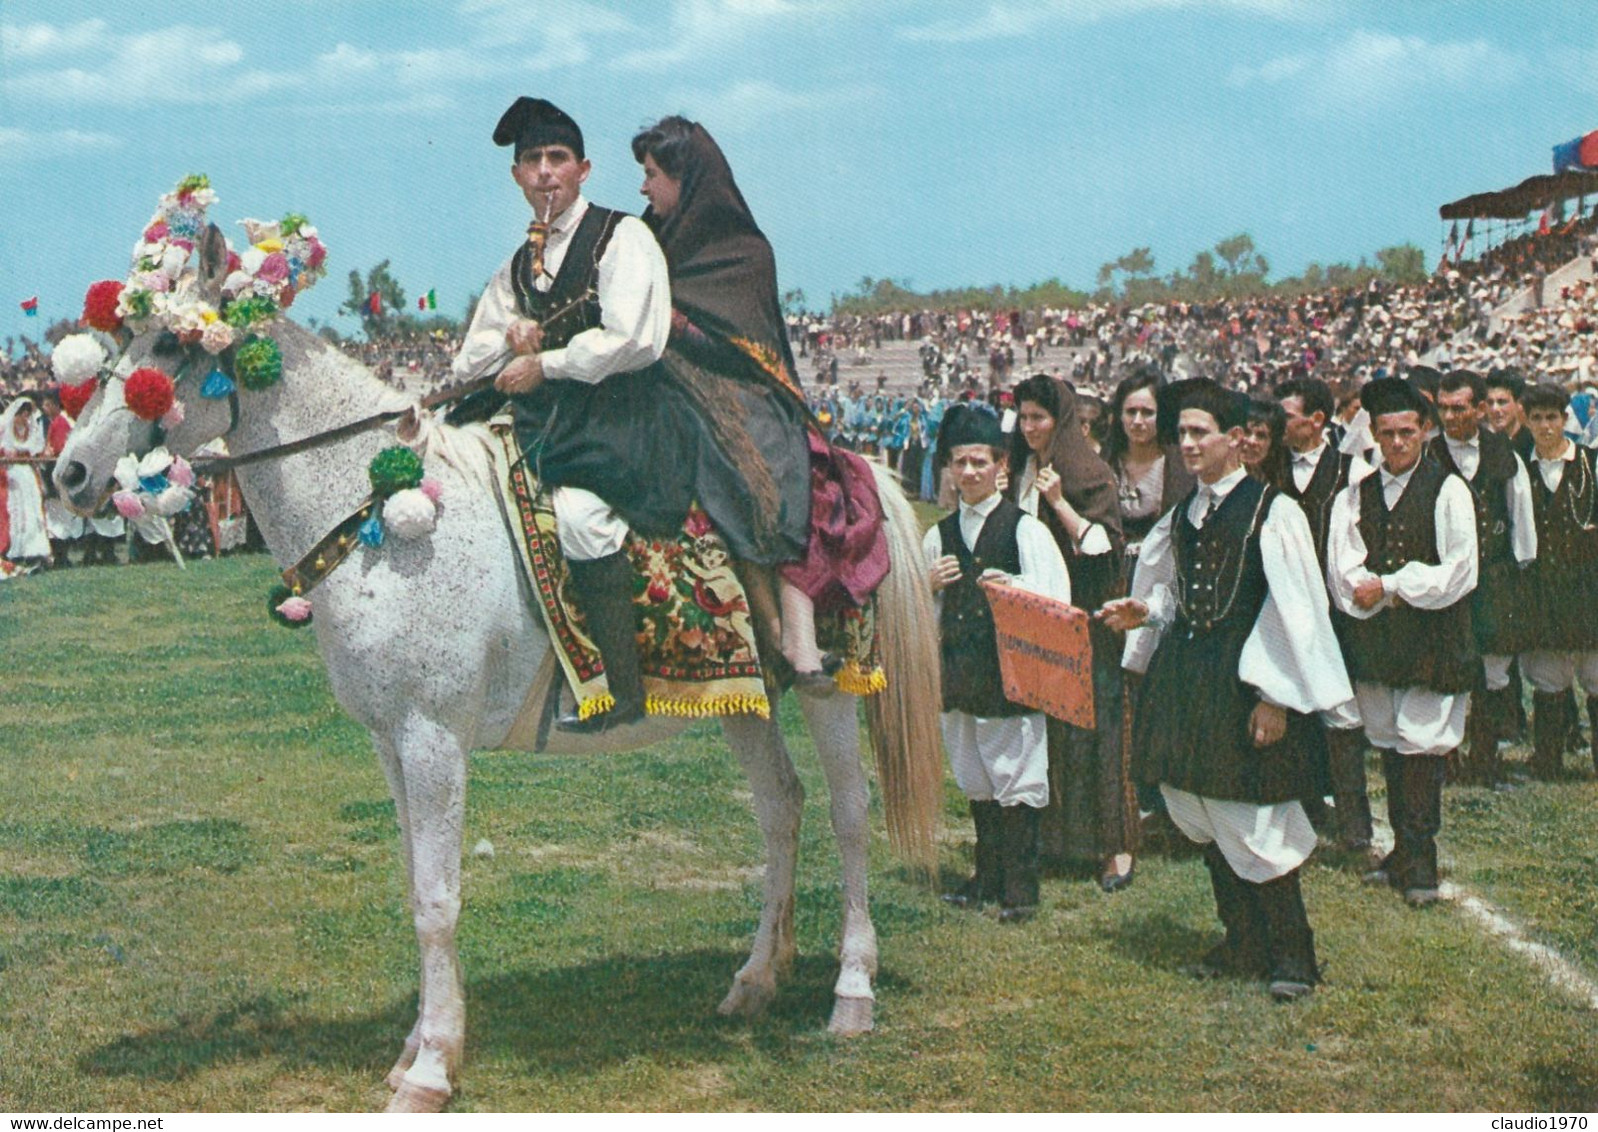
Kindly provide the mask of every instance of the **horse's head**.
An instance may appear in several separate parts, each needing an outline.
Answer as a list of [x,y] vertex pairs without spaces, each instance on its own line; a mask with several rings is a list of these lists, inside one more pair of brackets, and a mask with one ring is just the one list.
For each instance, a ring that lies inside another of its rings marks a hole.
[[[187,454],[228,432],[233,421],[229,400],[203,397],[198,391],[216,361],[197,343],[185,343],[168,328],[153,321],[138,331],[124,328],[117,332],[123,349],[80,414],[55,466],[54,481],[68,505],[80,513],[93,514],[113,488],[113,471],[119,459],[128,455],[142,456],[163,442],[176,454]],[[208,224],[198,243],[199,270],[182,284],[186,298],[216,307],[228,269],[228,247],[217,225]],[[147,370],[157,370],[171,380],[174,395],[182,403],[181,420],[173,413],[152,420],[140,415],[130,404],[127,387],[130,377]]]
[[265,330],[296,296],[324,273],[325,249],[303,215],[290,213],[277,223],[243,220],[252,246],[236,257],[217,226],[205,220],[205,210],[215,199],[204,176],[186,178],[165,197],[134,250],[133,271],[125,285],[110,280],[90,287],[83,319],[89,326],[116,335],[122,350],[81,412],[56,467],[55,482],[67,504],[84,513],[93,512],[110,492],[118,462],[128,455],[141,457],[162,443],[175,455],[186,455],[237,427],[240,401],[234,378],[256,392],[274,384],[282,370],[282,352]]

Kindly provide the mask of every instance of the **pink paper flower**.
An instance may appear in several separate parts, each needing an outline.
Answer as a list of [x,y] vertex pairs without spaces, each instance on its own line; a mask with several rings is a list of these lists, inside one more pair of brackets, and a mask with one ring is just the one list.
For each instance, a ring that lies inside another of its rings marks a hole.
[[277,607],[277,611],[288,620],[294,622],[302,622],[311,616],[312,609],[310,601],[302,596],[292,596],[284,601]]
[[192,487],[195,481],[195,476],[191,466],[183,457],[179,456],[174,458],[167,472],[168,478],[172,483],[182,487]]
[[322,264],[326,256],[326,247],[314,237],[309,240],[310,251],[306,258],[307,265],[314,269]]
[[170,230],[168,224],[163,218],[151,224],[144,232],[143,237],[146,242],[155,242],[166,236]]
[[440,501],[442,493],[442,484],[433,477],[424,477],[419,484],[419,490],[430,500],[436,504]]
[[126,491],[119,491],[113,495],[113,504],[120,515],[126,519],[137,519],[143,517],[145,513],[145,508],[143,504],[134,493]]
[[289,274],[289,265],[287,257],[281,252],[274,252],[264,258],[257,273],[258,277],[269,282],[277,283],[286,280]]
[[171,407],[160,419],[160,426],[168,431],[174,429],[182,424],[185,418],[185,410],[182,402],[175,399]]

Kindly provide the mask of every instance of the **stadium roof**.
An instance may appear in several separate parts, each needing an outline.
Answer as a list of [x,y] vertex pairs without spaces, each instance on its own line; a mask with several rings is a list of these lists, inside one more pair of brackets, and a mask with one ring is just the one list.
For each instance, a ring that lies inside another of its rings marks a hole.
[[1521,219],[1531,212],[1545,209],[1554,202],[1591,194],[1598,195],[1598,171],[1567,170],[1561,173],[1532,176],[1514,187],[1493,192],[1477,193],[1440,206],[1439,215],[1444,221],[1468,218],[1491,219]]

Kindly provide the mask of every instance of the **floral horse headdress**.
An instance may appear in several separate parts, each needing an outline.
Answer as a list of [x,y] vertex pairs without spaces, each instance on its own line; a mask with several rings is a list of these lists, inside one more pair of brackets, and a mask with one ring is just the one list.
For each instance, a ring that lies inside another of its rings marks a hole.
[[[247,389],[266,389],[282,376],[282,355],[277,343],[264,331],[270,322],[325,273],[326,248],[304,214],[290,213],[277,222],[242,220],[251,246],[240,256],[224,241],[227,271],[216,306],[202,293],[195,249],[207,238],[207,210],[217,199],[205,175],[190,175],[163,197],[133,250],[131,271],[127,281],[103,280],[88,287],[82,322],[105,333],[167,331],[185,346],[199,346],[216,361],[201,388],[201,396],[221,399],[236,391],[230,371]],[[171,427],[181,420],[181,404],[176,401],[172,379],[159,369],[137,369],[124,384],[125,403],[139,417]]]

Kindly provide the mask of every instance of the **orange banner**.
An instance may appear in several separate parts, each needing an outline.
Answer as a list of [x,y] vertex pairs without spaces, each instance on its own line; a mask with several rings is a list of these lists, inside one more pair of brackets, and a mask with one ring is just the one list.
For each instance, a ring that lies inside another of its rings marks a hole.
[[1092,682],[1092,657],[1088,613],[1069,604],[1003,584],[983,582],[995,622],[1001,673],[1006,698],[1089,730],[1096,726]]

